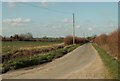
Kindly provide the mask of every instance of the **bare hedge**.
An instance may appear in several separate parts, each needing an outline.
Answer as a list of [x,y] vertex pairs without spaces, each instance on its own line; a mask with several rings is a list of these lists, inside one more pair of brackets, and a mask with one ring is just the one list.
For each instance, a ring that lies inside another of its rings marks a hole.
[[118,59],[118,54],[120,51],[118,47],[119,45],[120,47],[120,41],[118,41],[119,36],[118,33],[120,33],[120,29],[118,30],[117,30],[113,32],[108,35],[104,34],[102,34],[99,36],[95,38],[94,42],[100,45],[103,49],[107,51],[108,53],[109,54],[115,58],[116,59]]
[[[73,36],[66,36],[64,39],[64,43],[68,45],[73,44]],[[75,37],[75,43],[78,44],[85,43],[89,42],[87,39],[78,37]]]

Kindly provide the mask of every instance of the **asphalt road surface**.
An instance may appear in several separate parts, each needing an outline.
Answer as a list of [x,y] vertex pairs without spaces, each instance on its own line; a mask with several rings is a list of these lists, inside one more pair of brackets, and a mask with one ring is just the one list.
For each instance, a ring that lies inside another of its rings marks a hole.
[[79,47],[73,51],[60,58],[53,61],[49,63],[42,65],[31,67],[24,69],[13,71],[7,73],[2,75],[3,79],[98,79],[111,78],[107,69],[100,57],[96,50],[94,48],[90,43],[84,45]]

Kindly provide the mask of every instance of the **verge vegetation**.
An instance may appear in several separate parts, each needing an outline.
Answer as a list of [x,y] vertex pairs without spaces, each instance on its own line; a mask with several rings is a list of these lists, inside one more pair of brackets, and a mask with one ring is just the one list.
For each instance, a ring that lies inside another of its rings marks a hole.
[[41,64],[52,61],[53,60],[57,58],[61,57],[66,54],[72,51],[80,45],[79,44],[75,45],[67,46],[66,48],[62,48],[54,50],[45,54],[38,55],[30,57],[25,58],[27,57],[24,58],[12,60],[7,61],[2,64],[3,69],[2,67],[2,73],[4,73],[8,71],[18,69],[27,67],[35,65]]
[[113,58],[117,60],[120,61],[120,59],[118,59],[118,57],[120,52],[119,45],[120,47],[120,42],[118,38],[120,38],[119,32],[120,34],[120,29],[117,30],[107,35],[106,34],[102,34],[98,36],[94,39],[94,42],[101,46],[105,51],[113,57],[115,57]]
[[118,75],[119,77],[118,73],[119,75],[118,70],[118,66],[120,66],[120,62],[119,64],[117,60],[116,60],[111,56],[102,48],[96,44],[95,43],[91,44],[93,45],[96,50],[97,50],[101,57],[108,69],[110,73],[110,76],[112,76],[114,80],[115,79],[119,79],[119,78]]

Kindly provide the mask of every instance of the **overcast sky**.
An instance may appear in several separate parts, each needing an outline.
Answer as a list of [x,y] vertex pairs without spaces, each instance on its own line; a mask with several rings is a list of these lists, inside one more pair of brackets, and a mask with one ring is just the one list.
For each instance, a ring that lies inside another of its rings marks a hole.
[[75,25],[76,35],[78,36],[82,36],[84,35],[89,36],[97,34],[97,35],[103,33],[109,33],[117,29],[118,25],[118,3],[116,2],[48,2],[23,2],[25,3],[17,2],[3,2],[2,5],[2,35],[4,36],[8,36],[16,34],[26,33],[28,32],[32,33],[34,37],[41,37],[45,36],[54,37],[59,37],[63,36],[72,35],[72,14],[74,11],[75,15]]

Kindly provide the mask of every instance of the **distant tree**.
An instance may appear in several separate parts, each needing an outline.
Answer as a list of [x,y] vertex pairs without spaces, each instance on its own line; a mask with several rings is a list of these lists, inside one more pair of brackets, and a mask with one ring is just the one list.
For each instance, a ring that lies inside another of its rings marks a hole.
[[3,39],[6,39],[6,36],[4,36]]
[[93,35],[89,37],[86,38],[90,41],[93,42],[94,40],[97,36],[98,35]]
[[15,34],[14,37],[15,40],[18,40],[19,39],[19,35],[17,34]]
[[24,34],[20,34],[19,37],[19,41],[24,41],[25,37],[24,39]]
[[19,36],[19,40],[22,41],[28,41],[32,39],[33,39],[33,35],[31,33],[28,33],[24,34],[20,34]]
[[48,39],[48,37],[46,36],[44,36],[43,39]]
[[0,35],[0,41],[1,41],[3,37]]
[[10,36],[10,38],[13,38],[13,36]]
[[33,35],[30,33],[26,33],[25,36],[25,38],[29,40],[33,38]]

